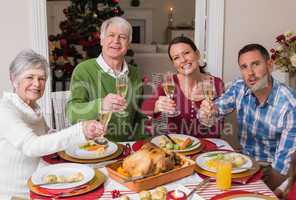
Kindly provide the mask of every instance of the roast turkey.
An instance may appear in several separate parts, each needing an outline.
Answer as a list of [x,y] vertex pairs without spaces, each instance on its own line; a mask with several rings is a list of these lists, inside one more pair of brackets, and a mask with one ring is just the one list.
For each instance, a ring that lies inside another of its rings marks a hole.
[[122,167],[123,167],[123,170],[133,177],[137,176],[141,176],[157,174],[161,172],[164,172],[173,169],[176,164],[178,161],[176,154],[173,152],[169,152],[162,149],[151,143],[147,143],[143,145],[141,149],[124,159]]

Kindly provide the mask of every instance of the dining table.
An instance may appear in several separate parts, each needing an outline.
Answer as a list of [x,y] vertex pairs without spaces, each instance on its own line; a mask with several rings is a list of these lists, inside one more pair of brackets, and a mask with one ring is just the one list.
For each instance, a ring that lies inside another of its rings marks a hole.
[[[91,167],[97,169],[105,175],[106,179],[104,183],[104,190],[100,197],[93,199],[109,200],[113,199],[114,190],[122,196],[124,195],[128,196],[130,200],[136,200],[140,199],[139,194],[133,191],[109,177],[107,172],[106,165],[111,162],[109,161],[93,164],[85,164]],[[276,197],[266,184],[260,179],[252,181],[244,184],[240,183],[233,183],[231,188],[226,192],[237,192],[241,191],[264,195],[272,197]],[[178,188],[181,190],[185,190],[189,192],[195,188],[198,184],[202,182],[205,177],[197,173],[193,173],[192,175],[188,176],[176,181],[163,185],[168,191]],[[216,196],[225,192],[217,189],[214,178],[198,190],[192,195],[191,194],[191,199],[198,200],[209,200]],[[214,138],[207,138],[203,140],[205,140],[216,145],[217,149],[216,150],[220,149],[232,151],[234,150],[230,144],[226,141],[222,139]],[[41,160],[41,167],[49,165],[45,160]],[[133,142],[122,142],[123,145],[130,144],[131,147],[137,142]],[[68,198],[61,198],[66,200]],[[151,191],[153,192],[153,188]]]

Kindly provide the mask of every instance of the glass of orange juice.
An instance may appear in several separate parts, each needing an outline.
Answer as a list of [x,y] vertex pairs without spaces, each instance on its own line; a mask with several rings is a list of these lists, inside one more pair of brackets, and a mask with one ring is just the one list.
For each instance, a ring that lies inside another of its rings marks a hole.
[[222,190],[226,190],[231,188],[232,176],[232,163],[229,161],[222,160],[218,162],[218,164],[216,174],[216,184],[218,189]]

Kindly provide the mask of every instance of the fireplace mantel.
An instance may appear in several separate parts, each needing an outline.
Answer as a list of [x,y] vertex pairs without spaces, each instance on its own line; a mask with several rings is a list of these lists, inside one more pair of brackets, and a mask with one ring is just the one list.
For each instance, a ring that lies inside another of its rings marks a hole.
[[144,28],[144,39],[143,43],[150,44],[152,41],[152,9],[146,8],[127,8],[124,10],[124,14],[123,17],[129,21],[133,26],[134,24],[132,23],[136,23],[137,20],[143,20],[144,23],[143,23],[145,27]]

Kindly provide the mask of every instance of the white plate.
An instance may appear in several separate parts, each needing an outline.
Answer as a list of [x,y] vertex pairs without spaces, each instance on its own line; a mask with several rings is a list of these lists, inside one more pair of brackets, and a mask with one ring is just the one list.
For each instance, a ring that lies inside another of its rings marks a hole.
[[233,197],[235,198],[231,198],[231,200],[265,200],[265,198],[255,197]]
[[243,165],[238,168],[232,168],[232,173],[240,173],[249,170],[252,166],[253,165],[252,161],[249,157],[239,153],[226,151],[210,151],[212,152],[207,152],[199,155],[196,159],[196,164],[201,168],[207,171],[214,172],[215,174],[216,170],[216,169],[209,168],[205,163],[207,160],[212,159],[209,155],[218,153],[237,154],[238,154],[243,157],[246,161]]
[[113,154],[118,150],[118,146],[114,143],[109,141],[108,143],[108,147],[106,148],[104,152],[102,152],[88,151],[80,148],[81,145],[77,146],[73,146],[65,150],[65,153],[70,156],[74,158],[83,159],[96,159],[103,158],[109,156]]
[[79,172],[83,173],[84,177],[84,179],[78,182],[68,183],[62,183],[43,185],[39,187],[41,187],[49,189],[62,189],[76,187],[84,184],[90,182],[88,181],[92,180],[95,175],[94,169],[86,165],[71,163],[63,163],[61,164],[55,164],[44,167],[39,169],[35,172],[33,174],[31,179],[33,184],[36,185],[44,183],[44,177],[51,174],[54,175],[67,177],[74,174],[75,173]]
[[[201,145],[200,140],[192,136],[181,134],[170,134],[168,135],[172,138],[179,138],[184,140],[185,138],[189,137],[193,141],[192,145],[194,145],[190,148],[188,148],[181,150],[171,150],[174,152],[185,152],[190,151],[196,149]],[[163,137],[167,137],[163,135],[158,135],[160,136],[157,136],[153,138],[152,138],[151,142],[160,147],[160,138]]]

